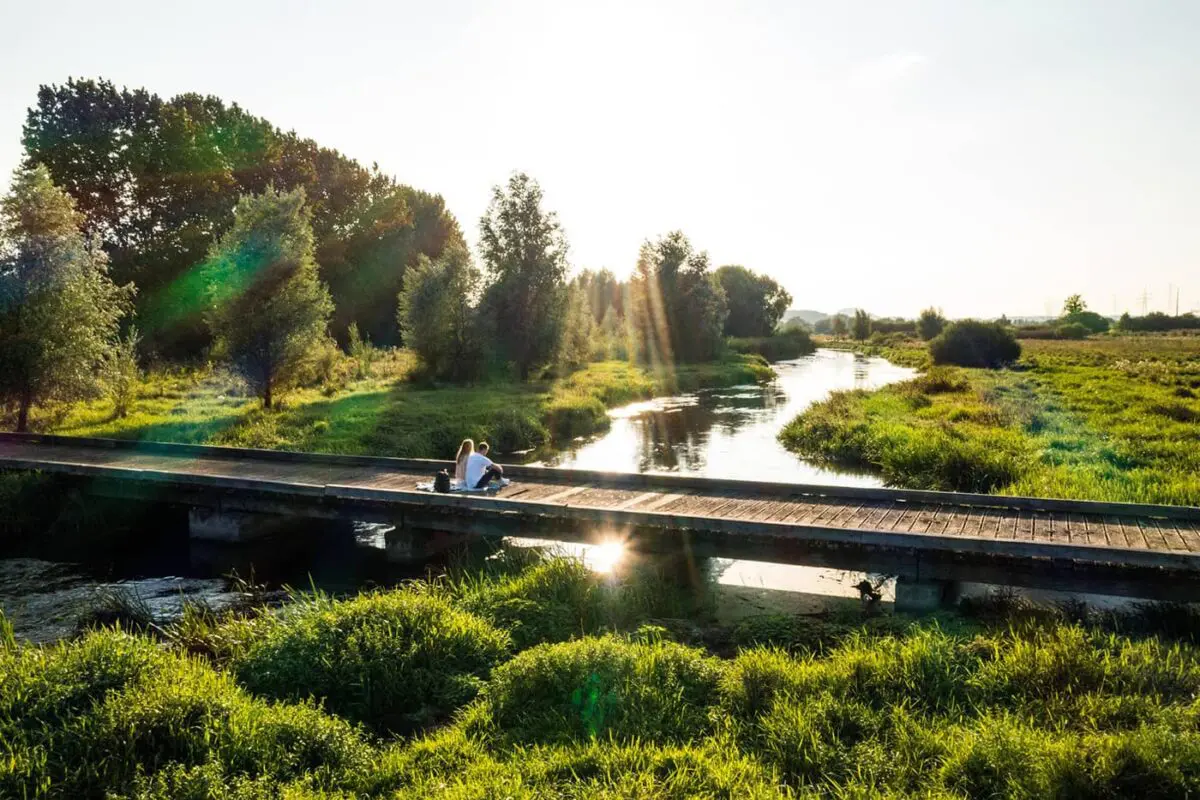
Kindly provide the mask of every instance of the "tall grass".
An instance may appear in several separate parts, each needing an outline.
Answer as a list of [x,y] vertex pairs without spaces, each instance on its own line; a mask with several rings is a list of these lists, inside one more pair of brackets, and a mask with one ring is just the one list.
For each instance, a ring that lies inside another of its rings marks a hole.
[[[1151,606],[1124,619],[1028,608],[999,596],[977,604],[978,619],[826,621],[814,644],[787,651],[759,645],[764,625],[729,659],[671,640],[665,627],[620,633],[657,614],[687,613],[679,592],[639,574],[627,579],[595,579],[565,563],[513,551],[493,560],[486,569],[344,600],[305,596],[245,619],[219,619],[198,610],[183,636],[155,640],[109,628],[55,646],[0,645],[0,797],[275,798],[680,797],[1177,798],[1200,790],[1200,648],[1146,631],[1162,628],[1185,640],[1196,637],[1195,614]],[[201,659],[184,652],[206,643],[219,634],[223,656]],[[634,612],[609,607],[622,596]]]

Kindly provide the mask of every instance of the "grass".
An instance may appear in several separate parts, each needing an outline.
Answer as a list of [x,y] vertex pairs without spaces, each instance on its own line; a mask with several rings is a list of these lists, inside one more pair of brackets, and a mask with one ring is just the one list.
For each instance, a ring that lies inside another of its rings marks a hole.
[[[655,614],[680,612],[679,590],[644,572],[609,578],[579,572],[567,562],[503,555],[485,569],[344,599],[298,596],[281,608],[189,621],[189,637],[135,635],[110,626],[49,647],[0,642],[0,797],[270,798],[468,798],[885,797],[902,798],[1183,797],[1200,790],[1200,635],[1194,612],[1153,606],[1122,617],[1027,607],[1001,596],[975,603],[970,616],[829,618],[793,652],[753,641],[794,637],[804,622],[763,621],[736,651],[719,653],[672,640],[664,627],[644,624]],[[613,619],[606,610],[618,597],[634,610]],[[538,615],[581,622],[531,628]],[[435,699],[438,713],[409,713]],[[525,602],[518,619],[500,610]]]
[[779,435],[786,446],[808,456],[879,470],[890,484],[907,487],[1117,501],[1198,505],[1200,501],[1200,437],[1195,421],[1200,418],[1200,340],[1195,337],[1133,337],[1107,336],[1078,341],[1032,340],[1025,342],[1023,358],[1015,370],[931,370],[915,380],[877,390],[839,393],[799,415]]
[[450,458],[463,438],[491,441],[500,453],[514,453],[603,431],[608,424],[607,408],[652,396],[769,380],[774,374],[761,356],[734,354],[720,361],[655,371],[620,361],[597,362],[559,379],[525,384],[500,382],[469,386],[432,386],[409,381],[416,363],[405,351],[389,351],[373,360],[365,377],[355,378],[349,370],[335,370],[338,378],[290,392],[276,410],[264,411],[231,377],[210,368],[153,373],[142,379],[127,417],[114,417],[112,403],[103,399],[37,411],[35,427],[67,435],[111,437],[341,453]]

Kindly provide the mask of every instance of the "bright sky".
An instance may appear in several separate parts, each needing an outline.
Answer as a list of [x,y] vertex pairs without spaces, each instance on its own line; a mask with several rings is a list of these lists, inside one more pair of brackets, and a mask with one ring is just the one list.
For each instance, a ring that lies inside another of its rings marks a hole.
[[861,305],[876,314],[912,314],[933,303],[952,316],[1044,314],[1078,291],[1100,312],[1139,310],[1146,290],[1151,308],[1165,309],[1169,284],[1181,288],[1183,310],[1200,306],[1200,4],[1191,0],[950,0],[667,2],[408,2],[211,0],[201,3],[154,0],[26,2],[4,0],[0,19],[0,168],[6,175],[20,158],[20,126],[39,84],[96,76],[168,96],[185,91],[211,93],[442,196],[473,240],[491,186],[518,168],[538,178],[568,232],[573,265],[630,271],[641,240],[680,227],[719,264],[738,263],[775,276],[792,292],[795,306],[828,310]]

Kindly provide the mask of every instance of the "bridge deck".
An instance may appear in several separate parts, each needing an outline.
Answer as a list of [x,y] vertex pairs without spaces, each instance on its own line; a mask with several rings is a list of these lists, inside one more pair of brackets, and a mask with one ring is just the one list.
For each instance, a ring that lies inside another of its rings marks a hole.
[[443,462],[263,452],[194,446],[119,443],[61,437],[0,435],[0,466],[135,480],[164,480],[221,486],[332,493],[364,500],[439,505],[486,512],[512,510],[552,516],[592,509],[640,524],[661,518],[663,526],[694,527],[702,519],[728,533],[749,529],[802,537],[815,532],[881,534],[893,545],[921,547],[936,540],[938,548],[1071,558],[1086,552],[1091,561],[1109,550],[1112,561],[1132,559],[1143,565],[1158,564],[1200,570],[1200,508],[1145,506],[839,487],[796,486],[658,476],[635,476],[525,467],[506,467],[514,483],[494,496],[436,495],[416,492],[416,483],[429,480]]

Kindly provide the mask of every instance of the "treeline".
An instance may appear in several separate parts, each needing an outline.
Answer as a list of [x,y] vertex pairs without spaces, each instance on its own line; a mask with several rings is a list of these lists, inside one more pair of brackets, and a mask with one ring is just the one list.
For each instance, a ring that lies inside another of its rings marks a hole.
[[432,376],[452,380],[471,380],[500,370],[524,379],[541,370],[569,371],[595,359],[616,358],[657,365],[717,359],[726,349],[726,337],[771,335],[790,302],[790,296],[774,280],[734,265],[712,270],[708,254],[697,249],[679,230],[643,243],[631,279],[621,282],[610,270],[585,270],[567,280],[567,239],[555,213],[545,208],[541,187],[529,176],[518,173],[493,190],[493,197],[480,222],[481,269],[476,268],[467,249],[452,246],[438,259],[422,258],[406,278],[397,306],[397,320],[405,343],[416,351]]
[[43,86],[27,116],[23,138],[27,166],[44,165],[53,181],[71,195],[87,234],[97,237],[107,256],[113,281],[137,285],[136,311],[145,350],[172,359],[199,357],[213,340],[204,319],[204,286],[196,272],[217,240],[234,224],[234,210],[240,196],[302,188],[314,240],[314,256],[333,300],[332,332],[344,342],[351,322],[376,343],[396,344],[395,301],[405,270],[422,256],[437,258],[450,245],[463,243],[459,227],[439,196],[416,190],[338,153],[211,96],[183,94],[167,100],[144,90],[118,89],[109,81],[71,80],[64,85]]
[[1200,317],[1191,312],[1173,316],[1160,312],[1152,312],[1143,316],[1132,316],[1127,313],[1122,314],[1117,323],[1117,328],[1122,331],[1135,332],[1160,332],[1176,330],[1189,330],[1200,329]]
[[[521,173],[497,188],[479,224],[479,267],[440,198],[413,189],[209,96],[182,95],[167,102],[143,91],[118,90],[108,82],[72,81],[63,87],[44,87],[25,127],[26,165],[16,176],[0,222],[0,400],[24,430],[33,404],[75,399],[108,387],[119,410],[138,379],[139,358],[213,358],[229,364],[269,408],[280,392],[307,380],[339,345],[364,355],[375,344],[403,343],[417,352],[429,378],[464,382],[499,374],[521,378],[575,368],[590,360],[617,357],[658,365],[715,359],[728,350],[727,337],[770,337],[792,298],[775,281],[736,265],[713,270],[708,256],[679,231],[643,243],[633,275],[624,283],[605,270],[568,277],[568,242],[555,213],[546,209],[538,182]],[[780,345],[740,338],[742,352],[784,352]],[[812,349],[806,335],[794,333],[788,348],[797,354]]]

